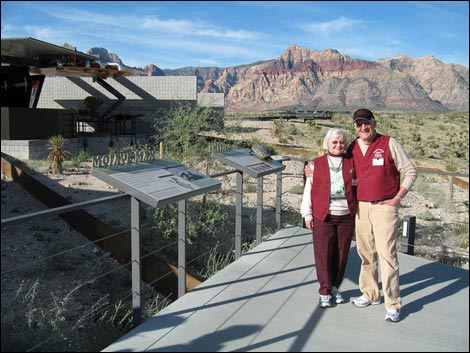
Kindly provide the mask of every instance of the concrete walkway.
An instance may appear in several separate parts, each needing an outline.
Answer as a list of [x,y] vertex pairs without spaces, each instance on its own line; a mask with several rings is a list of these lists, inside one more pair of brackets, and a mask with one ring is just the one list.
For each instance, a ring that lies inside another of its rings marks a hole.
[[385,309],[383,304],[360,309],[351,304],[351,299],[360,295],[357,284],[360,262],[354,243],[351,249],[346,276],[341,289],[347,303],[328,309],[321,309],[318,305],[318,284],[315,271],[311,235],[308,230],[297,227],[286,227],[202,284],[103,350],[108,352],[129,351],[198,351],[221,352],[231,351],[288,352],[314,352],[337,351],[430,352],[469,351],[469,271],[406,255],[399,253],[401,290],[404,304],[401,322],[395,323],[384,321]]

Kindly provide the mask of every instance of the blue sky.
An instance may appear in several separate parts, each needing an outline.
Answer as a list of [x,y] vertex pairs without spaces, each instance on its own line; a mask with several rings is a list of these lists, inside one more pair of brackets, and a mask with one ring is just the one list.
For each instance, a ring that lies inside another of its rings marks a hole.
[[262,60],[276,59],[292,44],[308,49],[322,50],[331,48],[353,58],[372,60],[404,54],[414,58],[432,55],[445,63],[455,63],[469,67],[469,1],[446,2],[436,1],[345,2],[341,1],[262,2],[252,1],[243,2],[127,1],[1,1],[1,38],[22,37],[31,37],[62,46],[66,42],[83,52],[93,47],[102,47],[119,56],[125,65],[141,67],[152,63],[163,69],[190,66],[214,66],[223,67],[247,64]]

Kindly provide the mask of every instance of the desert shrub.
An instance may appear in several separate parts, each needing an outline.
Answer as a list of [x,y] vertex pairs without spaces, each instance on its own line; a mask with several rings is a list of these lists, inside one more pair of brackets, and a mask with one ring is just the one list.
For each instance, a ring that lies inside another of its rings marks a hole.
[[200,153],[202,148],[206,145],[206,139],[199,134],[203,131],[214,130],[214,121],[223,120],[221,117],[217,116],[213,110],[207,107],[193,106],[185,102],[176,104],[170,108],[160,109],[154,122],[155,134],[152,138],[155,141],[164,141],[165,146],[165,150],[179,158],[191,156]]
[[92,115],[97,115],[97,113],[98,109],[102,106],[103,102],[103,100],[101,97],[93,96],[89,96],[84,99],[84,103],[87,108],[89,114]]
[[86,162],[89,158],[88,152],[83,150],[79,152],[79,153],[72,157],[71,161],[70,162],[71,166],[76,168],[81,166],[82,163]]
[[[211,200],[202,202],[189,200],[187,204],[186,223],[186,232],[187,254],[188,262],[194,258],[199,258],[204,262],[211,248],[218,243],[226,229],[233,229],[232,221],[229,218],[228,211],[219,203]],[[178,209],[177,204],[171,204],[156,208],[148,208],[147,213],[148,222],[150,229],[142,231],[158,235],[156,238],[153,234],[151,238],[159,239],[158,247],[165,250],[163,254],[169,258],[176,258],[177,254],[177,246],[176,246],[178,235]],[[154,246],[149,243],[149,248]]]
[[200,270],[199,275],[203,278],[208,279],[219,271],[221,270],[234,261],[234,252],[230,251],[222,253],[217,252],[217,247],[215,247],[210,250],[204,267]]
[[293,193],[302,195],[304,190],[304,186],[302,185],[296,185],[289,189],[290,194],[291,193]]
[[417,216],[418,219],[428,220],[432,220],[433,219],[433,215],[432,214],[429,210],[427,210],[420,212]]
[[65,144],[66,140],[60,135],[56,135],[49,138],[48,143],[48,148],[50,151],[47,158],[50,163],[51,170],[53,174],[63,174],[63,163],[70,154],[65,148]]

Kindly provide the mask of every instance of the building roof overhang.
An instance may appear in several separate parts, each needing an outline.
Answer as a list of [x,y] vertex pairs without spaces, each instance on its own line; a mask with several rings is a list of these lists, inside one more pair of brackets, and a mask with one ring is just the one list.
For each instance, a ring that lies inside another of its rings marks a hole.
[[135,75],[142,74],[142,70],[137,68],[129,67],[119,63],[114,63],[108,62],[94,56],[75,50],[45,42],[33,38],[28,37],[24,38],[1,38],[1,58],[2,66],[7,65],[20,65],[29,67],[31,73],[38,74],[58,76],[87,77],[98,77],[105,78],[110,77]]

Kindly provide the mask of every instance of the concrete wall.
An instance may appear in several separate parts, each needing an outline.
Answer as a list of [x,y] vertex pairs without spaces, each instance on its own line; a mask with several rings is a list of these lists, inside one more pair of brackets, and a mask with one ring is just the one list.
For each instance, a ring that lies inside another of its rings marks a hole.
[[[135,138],[131,136],[112,136],[90,137],[67,138],[66,141],[65,149],[73,155],[76,155],[86,148],[89,155],[97,155],[108,154],[111,146],[118,150],[131,145],[146,144],[146,136],[138,134]],[[50,151],[47,147],[48,140],[40,139],[42,140],[1,140],[1,151],[13,157],[23,160],[29,160],[46,159]]]
[[208,107],[220,108],[224,108],[224,94],[222,93],[198,93],[197,98],[197,104],[201,106]]
[[[137,133],[152,134],[153,121],[159,108],[167,107],[170,102],[184,101],[220,109],[224,108],[224,94],[197,94],[197,76],[129,76],[127,77],[109,78],[105,81],[126,98],[112,114],[144,114],[137,119]],[[104,100],[104,104],[100,107],[99,112],[103,112],[116,102],[117,98],[91,78],[61,77],[46,77],[37,108],[73,109],[80,110],[87,109],[83,102],[87,96],[98,96]]]

